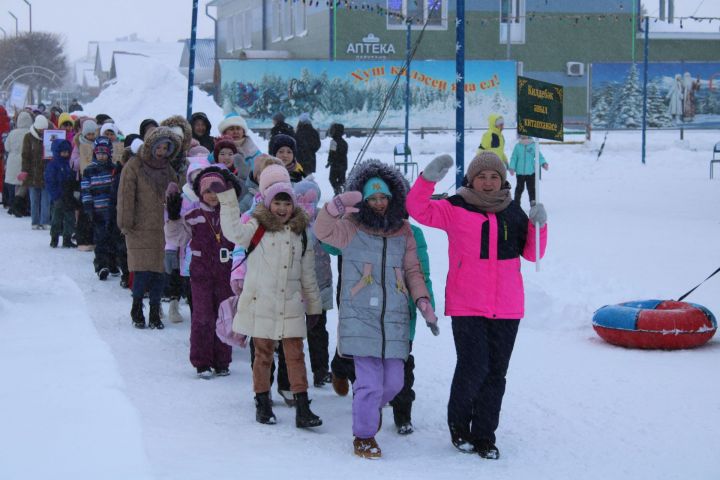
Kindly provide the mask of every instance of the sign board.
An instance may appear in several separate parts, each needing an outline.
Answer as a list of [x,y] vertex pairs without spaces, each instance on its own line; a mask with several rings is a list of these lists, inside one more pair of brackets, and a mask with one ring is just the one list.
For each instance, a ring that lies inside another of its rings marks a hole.
[[66,130],[54,130],[48,129],[43,131],[43,150],[44,148],[43,157],[45,159],[52,159],[53,157],[51,148],[52,142],[58,139],[66,139]]
[[23,109],[26,105],[27,95],[28,97],[29,86],[25,84],[19,83],[14,83],[12,87],[9,100],[7,105],[11,108],[17,111]]
[[534,137],[559,141],[563,141],[563,87],[558,85],[518,76],[517,81],[517,128],[518,134]]

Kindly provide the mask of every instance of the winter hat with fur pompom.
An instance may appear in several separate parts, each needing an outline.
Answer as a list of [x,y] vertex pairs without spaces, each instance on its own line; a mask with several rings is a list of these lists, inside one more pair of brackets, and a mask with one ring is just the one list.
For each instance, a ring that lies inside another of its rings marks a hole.
[[244,131],[247,136],[249,131],[246,120],[241,116],[235,113],[230,113],[221,121],[218,128],[222,136],[225,130],[232,126],[237,126],[241,127]]

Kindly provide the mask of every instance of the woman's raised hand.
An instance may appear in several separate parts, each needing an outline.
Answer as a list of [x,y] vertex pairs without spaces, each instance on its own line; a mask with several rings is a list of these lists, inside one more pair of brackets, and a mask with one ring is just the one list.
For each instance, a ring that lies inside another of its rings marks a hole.
[[454,159],[449,155],[445,154],[434,158],[427,166],[422,173],[423,178],[431,182],[435,183],[443,179],[448,172],[454,165]]

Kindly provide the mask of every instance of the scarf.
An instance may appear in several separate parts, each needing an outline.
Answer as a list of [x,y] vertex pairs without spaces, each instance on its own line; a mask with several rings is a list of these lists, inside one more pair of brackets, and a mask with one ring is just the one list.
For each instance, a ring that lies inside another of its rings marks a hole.
[[88,144],[93,145],[94,143],[94,141],[92,141],[88,140],[85,136],[81,134],[82,135],[78,135],[78,142],[81,144]]
[[462,187],[456,191],[467,203],[485,212],[492,213],[496,213],[502,211],[507,208],[512,201],[509,189],[503,188],[496,192],[484,192],[465,187]]
[[157,159],[149,155],[149,158],[144,158],[141,163],[141,170],[148,179],[156,193],[161,197],[165,197],[165,192],[170,181],[170,176],[168,166],[168,162],[166,158],[161,159]]

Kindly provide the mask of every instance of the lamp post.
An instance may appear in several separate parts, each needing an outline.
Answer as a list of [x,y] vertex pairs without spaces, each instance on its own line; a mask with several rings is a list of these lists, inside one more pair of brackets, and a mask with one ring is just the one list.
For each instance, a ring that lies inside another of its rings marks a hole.
[[12,11],[8,11],[9,15],[13,17],[15,21],[16,33],[16,38],[18,35],[18,17],[15,15],[14,15]]
[[32,33],[32,4],[27,0],[22,0],[28,5],[29,11],[29,33]]
[[2,32],[4,36],[3,38],[5,39],[7,38],[7,34],[4,28],[0,27],[0,29]]

